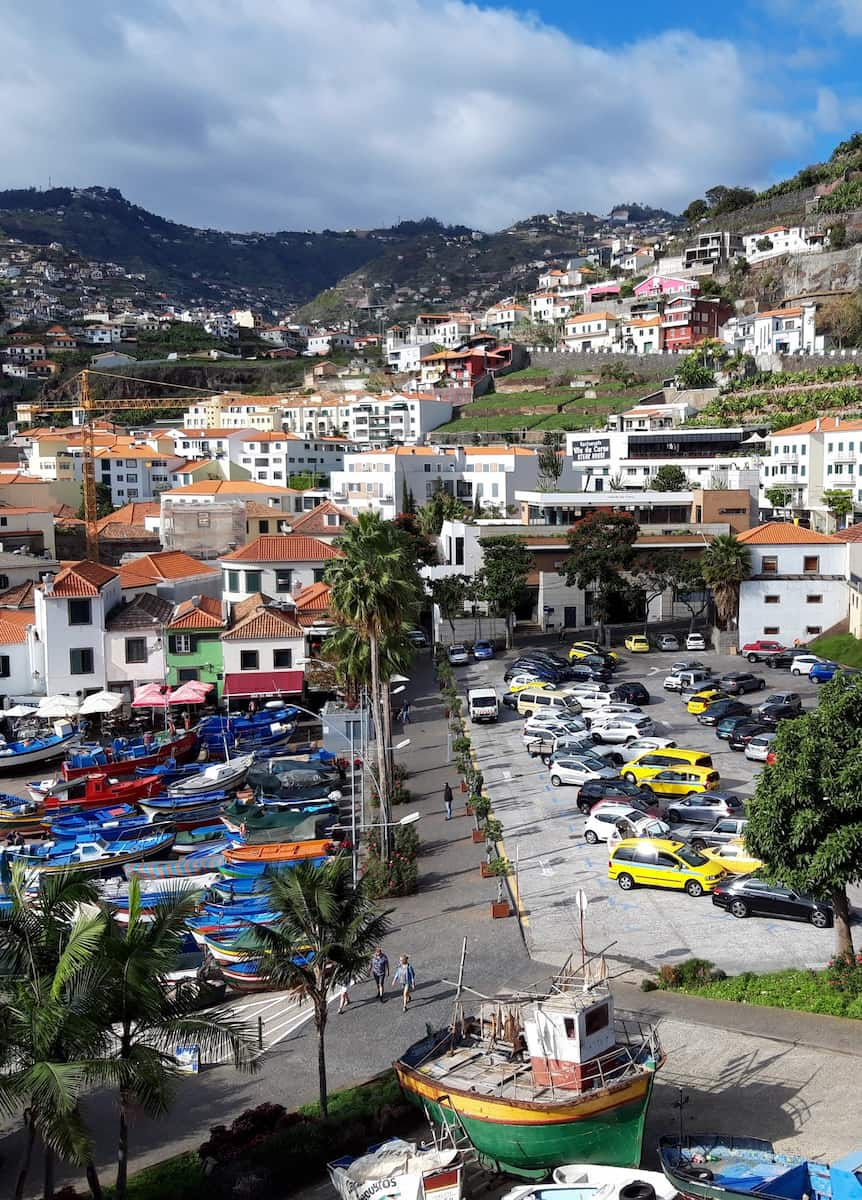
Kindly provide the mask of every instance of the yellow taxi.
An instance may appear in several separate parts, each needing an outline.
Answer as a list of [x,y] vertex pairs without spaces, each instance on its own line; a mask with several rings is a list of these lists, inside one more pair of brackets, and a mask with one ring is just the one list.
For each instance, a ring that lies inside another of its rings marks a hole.
[[693,767],[713,769],[712,757],[706,752],[674,747],[667,747],[643,752],[619,768],[623,778],[629,782],[641,784],[661,771],[672,769]]
[[705,711],[710,704],[718,700],[733,698],[720,689],[715,687],[708,687],[691,696],[687,704],[687,712],[693,715],[698,715]]
[[507,686],[510,693],[516,694],[527,688],[534,690],[544,690],[553,691],[558,690],[557,686],[553,682],[534,679],[530,679],[525,677],[515,676]]
[[683,890],[689,895],[696,898],[712,890],[725,876],[724,870],[684,843],[675,840],[631,838],[620,841],[609,850],[608,877],[616,880],[622,890],[628,891],[639,885],[651,886]]
[[710,861],[733,875],[743,875],[748,874],[762,867],[762,861],[751,855],[741,843],[728,843],[720,846],[709,848],[704,848],[700,853]]
[[680,764],[674,767],[663,770],[642,780],[642,786],[649,789],[655,795],[669,797],[683,797],[715,789],[720,781],[719,772],[713,768],[701,767]]
[[608,658],[613,662],[619,662],[619,655],[609,648],[602,646],[595,642],[583,641],[574,642],[570,648],[568,654],[570,661],[574,661],[595,654],[601,654]]
[[651,650],[648,638],[645,635],[631,634],[625,641],[625,646],[631,653],[647,653]]

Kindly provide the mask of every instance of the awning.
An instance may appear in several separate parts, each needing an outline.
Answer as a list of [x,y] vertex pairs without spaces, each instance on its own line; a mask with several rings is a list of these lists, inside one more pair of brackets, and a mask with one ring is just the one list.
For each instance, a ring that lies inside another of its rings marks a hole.
[[226,673],[223,692],[223,698],[258,698],[275,697],[283,695],[300,695],[303,689],[304,672],[300,670],[249,672]]

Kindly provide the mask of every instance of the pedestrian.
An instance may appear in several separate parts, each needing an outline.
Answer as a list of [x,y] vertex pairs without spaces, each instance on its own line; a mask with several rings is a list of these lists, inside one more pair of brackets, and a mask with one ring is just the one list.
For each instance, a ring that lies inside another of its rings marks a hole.
[[558,637],[559,643],[564,643],[566,635],[565,631],[565,627],[562,623],[559,628]]
[[474,778],[474,790],[476,794],[480,795],[483,793],[484,785],[484,777],[483,772],[479,769]]
[[412,996],[415,983],[415,972],[406,955],[402,955],[397,969],[393,977],[393,983],[401,986],[402,991],[403,1011],[406,1011]]
[[345,985],[341,993],[338,1010],[339,1015],[343,1013],[350,1003],[350,999],[347,985]]
[[452,819],[453,792],[450,784],[447,779],[444,786],[444,794],[443,794],[446,817],[445,818],[447,821]]
[[378,997],[381,1003],[384,1002],[385,997],[384,992],[386,978],[389,972],[389,959],[379,945],[372,956],[370,968],[372,977],[376,985]]
[[401,721],[404,726],[410,723],[410,706],[409,701],[405,701],[401,711]]

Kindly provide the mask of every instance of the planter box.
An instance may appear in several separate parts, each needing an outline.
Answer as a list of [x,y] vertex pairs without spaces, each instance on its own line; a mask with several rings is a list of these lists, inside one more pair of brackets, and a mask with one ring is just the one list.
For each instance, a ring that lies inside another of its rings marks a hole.
[[474,808],[468,801],[465,805],[465,815],[470,816],[474,815]]
[[481,844],[485,842],[485,834],[483,830],[478,830],[474,829],[472,832],[472,841],[477,844]]
[[468,785],[463,779],[460,783],[460,789],[462,793],[468,793]]
[[491,915],[493,919],[508,918],[511,914],[511,909],[509,903],[505,901],[501,902],[494,901],[491,905]]
[[484,860],[480,865],[480,874],[482,878],[490,878],[493,874],[489,868],[489,864]]

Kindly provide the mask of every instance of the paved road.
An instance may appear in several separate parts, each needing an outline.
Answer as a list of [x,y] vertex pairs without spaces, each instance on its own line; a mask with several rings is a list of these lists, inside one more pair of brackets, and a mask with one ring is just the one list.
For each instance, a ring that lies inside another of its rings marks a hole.
[[[741,922],[714,908],[708,896],[696,899],[670,891],[641,888],[627,894],[607,878],[607,851],[602,843],[591,847],[583,839],[584,819],[576,809],[576,787],[552,787],[547,769],[523,749],[521,717],[505,708],[497,725],[475,725],[470,732],[494,807],[503,823],[507,855],[519,863],[518,882],[526,917],[525,933],[530,954],[544,962],[560,963],[578,946],[578,915],[571,900],[579,888],[588,896],[587,934],[590,947],[613,945],[610,955],[621,963],[644,969],[694,956],[706,957],[730,973],[825,965],[834,945],[831,931],[819,931],[802,923],[754,918]],[[678,696],[661,689],[669,664],[680,657],[698,657],[718,671],[749,669],[738,657],[654,653],[641,656],[626,655],[615,680],[632,679],[645,683],[652,701],[648,709],[662,735],[673,737],[680,746],[709,751],[725,786],[750,796],[760,764],[752,763],[688,714]],[[787,672],[751,667],[764,674],[770,689],[743,698],[758,704],[773,690],[799,691],[807,708],[816,703],[817,685]],[[465,690],[475,681],[492,682],[502,691],[506,655],[495,660],[458,669]],[[853,900],[862,907],[862,890],[856,889]]]

